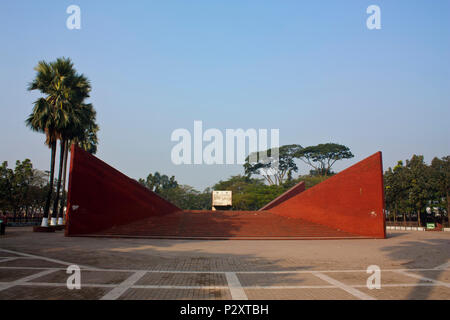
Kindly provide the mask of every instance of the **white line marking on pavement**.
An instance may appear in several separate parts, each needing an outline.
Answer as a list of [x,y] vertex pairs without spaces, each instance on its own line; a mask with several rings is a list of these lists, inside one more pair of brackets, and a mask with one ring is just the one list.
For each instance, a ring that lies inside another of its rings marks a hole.
[[326,275],[319,272],[312,272],[312,274],[321,279],[345,291],[358,298],[362,300],[376,300],[376,299],[352,287],[345,284]]
[[[134,285],[129,288],[132,289],[198,289],[202,290],[221,289],[229,289],[229,286],[184,286],[162,285]],[[243,286],[242,289],[259,289],[263,290],[282,289],[280,290],[289,289],[332,289],[337,287],[334,285],[323,285],[303,286]],[[25,282],[14,284],[17,286],[62,287],[66,287],[67,283],[30,282]],[[401,283],[399,284],[384,284],[383,287],[437,287],[441,286],[440,284],[430,283]],[[115,288],[118,284],[83,284],[83,287],[104,288]],[[356,288],[366,288],[366,285],[349,285],[349,287]],[[3,286],[10,285],[12,282],[0,282],[0,287]]]
[[21,259],[37,259],[35,260],[39,259],[43,259],[40,257],[31,257],[25,256],[21,256],[19,257],[4,257],[6,258]]
[[[62,268],[38,267],[24,267],[0,266],[0,270],[56,270],[54,271],[61,270],[67,270],[66,268]],[[0,263],[2,262],[1,260]],[[102,269],[101,271],[103,271]]]
[[0,291],[2,291],[17,285],[26,285],[28,281],[38,278],[54,272],[57,270],[46,270],[17,280],[16,280],[9,283],[0,285]]
[[226,272],[225,274],[227,282],[228,282],[229,289],[233,300],[248,300],[248,298],[244,291],[238,278],[237,277],[236,273],[232,272]]
[[5,257],[7,258],[2,258],[0,261],[0,263],[2,263],[15,260],[20,258],[18,257]]
[[449,262],[442,264],[434,268],[436,270],[444,270],[450,268],[450,260]]
[[396,271],[396,272],[404,275],[410,277],[415,278],[420,280],[429,282],[443,286],[450,288],[450,283],[448,283],[440,281],[430,278],[419,275],[414,274],[403,271]]
[[[23,257],[0,257],[0,259],[5,258],[10,258],[23,259],[27,258],[34,259],[40,259],[64,265],[77,265],[82,269],[86,271],[118,272],[134,272],[132,273],[143,271],[151,273],[185,273],[208,274],[224,274],[229,271],[207,271],[181,270],[153,270],[131,269],[105,269],[98,267],[87,266],[51,258],[14,251],[0,248],[0,252],[4,252],[21,255]],[[231,273],[248,274],[310,274],[315,272],[324,273],[350,273],[359,272],[366,273],[367,269],[354,269],[352,270],[297,270],[275,271],[267,270],[269,271],[230,271]],[[433,268],[411,269],[383,269],[382,272],[415,271],[419,272],[422,271],[435,271],[450,268],[450,262],[449,262]],[[41,270],[54,269],[65,270],[64,268],[48,267],[18,267],[0,266],[0,269],[32,269]],[[4,260],[0,260],[0,263],[7,262]]]
[[[68,265],[73,265],[76,263],[71,263],[64,261],[56,259],[53,259],[41,256],[30,254],[14,251],[12,250],[0,249],[0,251],[21,255],[21,256],[26,257],[37,259],[45,260],[46,261],[53,262],[59,264]],[[77,265],[81,268],[90,268],[89,266],[85,266],[78,264]]]
[[[422,287],[420,286],[427,287],[437,287],[441,286],[440,284],[428,283],[401,283],[399,284],[382,284],[382,288],[389,287]],[[367,285],[351,285],[352,287],[357,288],[367,288]]]
[[130,288],[140,279],[146,274],[146,271],[140,271],[135,273],[128,278],[100,299],[103,300],[115,300],[119,298],[124,292]]

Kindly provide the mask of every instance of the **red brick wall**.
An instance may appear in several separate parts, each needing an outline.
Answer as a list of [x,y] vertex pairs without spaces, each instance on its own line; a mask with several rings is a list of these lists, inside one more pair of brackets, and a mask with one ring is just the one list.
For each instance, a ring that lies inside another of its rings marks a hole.
[[355,234],[365,236],[377,238],[385,238],[384,194],[382,160],[381,151],[371,156],[321,183],[289,199],[270,209],[271,212],[284,216],[295,218],[299,218]]
[[71,160],[69,177],[68,200],[68,219],[66,223],[66,236],[78,235],[98,232],[116,226],[125,224],[152,216],[162,215],[179,211],[180,209],[139,184],[138,182],[126,176],[97,158],[77,147],[73,146],[71,150]]
[[302,181],[294,186],[290,189],[270,202],[260,209],[259,210],[259,211],[268,210],[291,198],[296,195],[304,191],[305,191],[305,183]]

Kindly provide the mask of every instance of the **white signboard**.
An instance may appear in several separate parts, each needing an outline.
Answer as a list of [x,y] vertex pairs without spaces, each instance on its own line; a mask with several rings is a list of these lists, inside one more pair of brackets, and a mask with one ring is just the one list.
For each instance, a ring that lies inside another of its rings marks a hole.
[[213,191],[212,196],[212,206],[231,206],[232,204],[232,191]]

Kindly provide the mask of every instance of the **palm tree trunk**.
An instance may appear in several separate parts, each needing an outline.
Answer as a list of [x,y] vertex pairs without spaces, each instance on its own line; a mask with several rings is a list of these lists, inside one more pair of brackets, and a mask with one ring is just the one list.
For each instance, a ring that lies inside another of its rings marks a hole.
[[67,164],[69,147],[69,143],[70,142],[66,141],[64,156],[63,176],[62,193],[61,204],[58,216],[58,220],[60,218],[64,218],[64,208],[66,197],[66,184],[67,168]]
[[48,218],[50,218],[49,212],[50,208],[50,204],[53,191],[54,172],[55,166],[56,143],[56,142],[57,141],[55,141],[51,143],[51,160],[50,175],[49,188],[45,204],[43,217],[42,226],[46,227],[47,225],[48,227]]
[[60,197],[60,189],[61,187],[63,163],[65,151],[65,140],[61,140],[60,143],[60,155],[59,168],[57,186],[56,191],[56,195],[54,200],[52,216],[51,225],[55,225],[57,224],[56,217],[57,219],[58,209],[58,205]]
[[418,220],[418,227],[421,227],[420,210],[420,209],[417,210]]

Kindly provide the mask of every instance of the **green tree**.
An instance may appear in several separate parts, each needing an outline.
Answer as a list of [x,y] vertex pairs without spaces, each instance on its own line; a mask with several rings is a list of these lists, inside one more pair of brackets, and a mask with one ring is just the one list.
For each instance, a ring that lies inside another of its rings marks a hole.
[[79,132],[88,126],[86,119],[90,117],[84,115],[93,107],[86,107],[83,100],[88,97],[91,89],[90,84],[85,76],[77,74],[70,59],[62,58],[58,58],[55,62],[48,63],[44,61],[40,61],[35,69],[37,73],[35,78],[28,87],[29,91],[38,90],[45,96],[35,102],[33,111],[27,119],[26,123],[32,130],[45,133],[46,135],[46,143],[51,149],[50,182],[51,183],[44,211],[44,217],[49,217],[50,201],[52,193],[55,167],[56,147],[57,140],[61,141],[59,168],[56,192],[56,196],[53,204],[53,218],[57,218],[60,189],[63,171],[63,163],[67,161],[66,150],[68,147],[68,141],[79,136]]
[[325,144],[321,144],[314,146],[310,146],[302,149],[297,152],[295,156],[301,159],[305,163],[309,165],[314,169],[313,171],[320,175],[326,176],[332,173],[331,169],[335,162],[345,159],[349,159],[354,157],[349,148],[346,146],[334,143],[327,143]]
[[8,168],[8,162],[4,161],[0,167],[0,209],[4,213],[8,212],[11,208],[11,204],[10,200],[13,196],[13,189],[14,171]]
[[170,177],[164,174],[160,174],[158,171],[153,174],[149,174],[146,179],[139,179],[138,182],[149,189],[180,208],[184,210],[202,210],[211,209],[211,192],[209,188],[202,192],[196,190],[192,187],[188,185],[180,185],[176,180],[174,175]]
[[192,187],[187,185],[177,185],[176,187],[165,189],[160,195],[167,200],[184,210],[207,210],[211,209],[211,193],[207,190],[200,192],[196,190]]
[[228,180],[220,181],[213,186],[213,190],[224,191],[222,190],[232,191],[232,206],[233,210],[257,210],[272,200],[285,191],[285,188],[281,185],[266,185],[263,179],[255,179],[248,176],[237,175],[229,178]]
[[441,159],[436,157],[432,160],[431,165],[432,184],[434,192],[433,200],[437,202],[445,208],[447,216],[447,220],[450,215],[450,156],[446,156]]
[[292,179],[292,173],[298,171],[298,168],[295,162],[296,155],[303,149],[300,145],[292,144],[294,145],[285,145],[278,148],[274,148],[263,151],[251,153],[245,160],[244,168],[246,176],[250,177],[253,175],[262,175],[269,185],[282,185],[286,178]]
[[15,217],[25,209],[25,213],[27,211],[29,204],[27,202],[29,195],[29,191],[31,187],[33,181],[34,175],[32,163],[28,158],[23,161],[16,161],[16,166],[14,172],[12,187],[12,196],[10,200],[12,209]]
[[174,176],[173,176],[169,178],[166,174],[161,175],[158,171],[153,174],[150,173],[147,177],[146,180],[142,179],[139,179],[138,183],[140,183],[152,191],[158,194],[159,194],[168,189],[176,188],[179,185]]
[[23,161],[16,161],[15,169],[9,169],[6,161],[0,167],[0,211],[4,212],[12,212],[15,218],[19,216],[28,216],[30,212],[43,208],[45,204],[45,195],[48,188],[47,181],[43,172],[33,169],[32,163],[28,158]]
[[399,213],[402,213],[404,222],[406,221],[406,212],[409,211],[410,205],[408,197],[409,191],[408,169],[404,166],[402,161],[398,161],[397,165],[393,169],[389,168],[384,175],[385,194],[386,206],[388,211],[392,212],[394,221],[395,223],[397,217]]
[[432,195],[430,192],[430,173],[429,167],[425,164],[423,156],[419,155],[413,155],[411,159],[406,161],[406,168],[408,169],[409,187],[409,200],[412,206],[413,206],[418,217],[418,225],[421,226],[422,224],[421,218],[421,214],[424,210],[426,205],[432,197]]
[[283,184],[283,187],[287,190],[299,183],[302,182],[306,183],[305,184],[305,189],[308,189],[326,180],[329,176],[321,176],[313,174],[308,174],[310,175],[301,175],[294,179]]
[[237,176],[232,176],[227,180],[221,180],[213,186],[213,190],[220,191],[231,191],[235,194],[243,193],[247,190],[249,186],[253,185],[260,186],[265,186],[264,181],[261,179],[250,178],[249,176],[235,175]]

